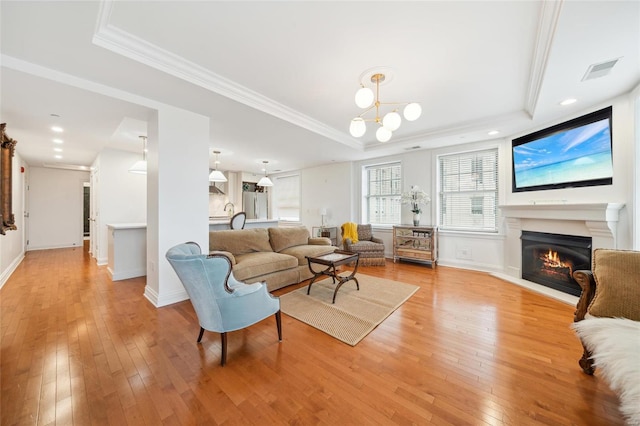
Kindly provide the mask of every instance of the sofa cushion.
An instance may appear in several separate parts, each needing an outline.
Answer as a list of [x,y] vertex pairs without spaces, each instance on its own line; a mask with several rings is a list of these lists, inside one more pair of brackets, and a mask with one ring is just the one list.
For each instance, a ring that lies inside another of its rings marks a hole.
[[640,290],[640,251],[633,251],[602,249],[595,249],[593,263],[593,273],[596,284],[596,290],[595,295],[588,309],[589,314],[598,317],[621,317],[640,321],[640,298],[638,294]]
[[326,254],[333,253],[337,247],[329,245],[300,245],[298,246],[290,247],[283,250],[279,253],[288,255],[293,256],[297,259],[297,264],[301,266],[304,265],[308,265],[308,262],[305,256],[320,256]]
[[273,251],[279,252],[290,247],[307,244],[310,236],[308,229],[303,226],[298,227],[274,228],[268,228],[269,238]]
[[269,242],[269,234],[266,228],[252,228],[254,229],[231,230],[209,231],[209,251],[227,251],[231,253],[235,256],[242,254],[257,252],[271,252],[273,251]]
[[351,245],[350,247],[352,251],[359,252],[384,252],[384,244],[382,244],[370,241],[359,241],[359,242]]
[[295,257],[269,251],[270,252],[259,252],[236,255],[236,264],[233,268],[234,277],[238,280],[243,281],[249,278],[289,269],[294,268],[298,266],[298,262]]

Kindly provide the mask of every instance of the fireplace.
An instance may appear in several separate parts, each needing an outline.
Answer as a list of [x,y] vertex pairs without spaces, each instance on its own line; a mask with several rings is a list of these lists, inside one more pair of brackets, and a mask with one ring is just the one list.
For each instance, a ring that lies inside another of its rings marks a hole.
[[577,269],[591,269],[592,237],[587,237],[526,231],[522,231],[521,239],[522,253],[522,278],[578,297],[581,292],[581,288],[571,275]]

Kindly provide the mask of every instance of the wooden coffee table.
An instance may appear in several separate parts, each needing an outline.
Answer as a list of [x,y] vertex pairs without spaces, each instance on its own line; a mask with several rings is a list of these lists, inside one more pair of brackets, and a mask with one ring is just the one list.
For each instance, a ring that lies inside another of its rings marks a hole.
[[[359,290],[359,283],[355,275],[357,271],[359,260],[359,254],[345,251],[336,250],[336,252],[316,257],[312,256],[306,256],[308,262],[309,270],[314,274],[309,283],[307,293],[309,296],[311,287],[317,278],[321,276],[328,276],[332,278],[334,284],[338,281],[333,295],[333,299],[332,303],[335,303],[336,295],[341,286],[345,283],[351,280],[355,281],[358,292]],[[335,267],[355,262],[355,266],[350,275],[346,276],[340,276],[337,272]],[[312,268],[312,264],[316,264],[326,266],[326,268],[320,271],[316,271]]]

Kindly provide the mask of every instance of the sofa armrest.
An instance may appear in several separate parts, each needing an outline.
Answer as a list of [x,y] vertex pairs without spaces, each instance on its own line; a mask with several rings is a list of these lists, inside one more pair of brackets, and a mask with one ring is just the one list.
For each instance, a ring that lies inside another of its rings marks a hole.
[[370,241],[375,243],[384,244],[383,240],[380,238],[376,237],[372,237]]
[[310,237],[308,240],[308,244],[311,245],[331,245],[331,241],[329,238],[325,237]]
[[574,323],[584,319],[588,308],[595,295],[596,285],[592,270],[577,270],[573,272],[573,277],[578,283],[582,289],[580,297],[576,306],[576,310],[574,316]]
[[210,251],[209,254],[209,256],[214,255],[222,255],[228,258],[231,263],[232,267],[237,264],[235,258],[231,252],[225,251]]

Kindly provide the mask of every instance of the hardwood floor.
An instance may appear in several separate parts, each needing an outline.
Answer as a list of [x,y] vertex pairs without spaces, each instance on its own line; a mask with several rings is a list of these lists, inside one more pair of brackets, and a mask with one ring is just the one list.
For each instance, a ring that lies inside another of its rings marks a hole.
[[358,272],[419,285],[421,289],[354,348],[283,314],[283,341],[279,344],[273,316],[245,330],[229,333],[228,365],[220,367],[220,335],[206,332],[202,344],[196,344],[199,327],[189,300],[156,310],[143,296],[145,278],[111,282],[105,267],[97,267],[82,248],[30,252],[1,290],[1,425],[81,425],[298,424],[374,425],[379,424],[495,425],[622,425],[617,398],[597,372],[593,377],[585,375],[577,364],[582,348],[570,328],[575,308],[485,274],[439,266],[435,271],[422,265],[387,263],[387,267],[362,267]]

